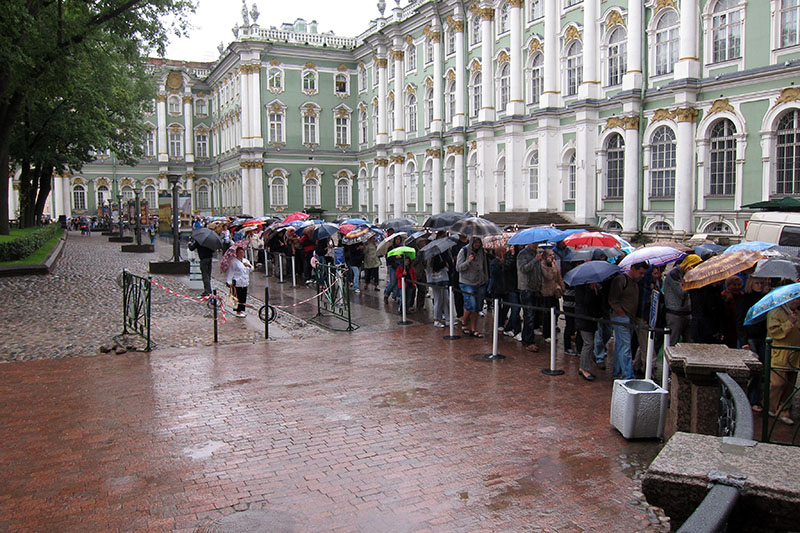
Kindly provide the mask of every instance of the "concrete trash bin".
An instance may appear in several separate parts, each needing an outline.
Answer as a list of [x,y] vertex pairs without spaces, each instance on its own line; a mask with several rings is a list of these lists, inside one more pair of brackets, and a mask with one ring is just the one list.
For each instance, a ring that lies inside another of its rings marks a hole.
[[663,435],[662,402],[666,402],[668,391],[659,386],[652,380],[629,379],[631,380],[614,380],[612,396],[610,422],[626,439],[643,438],[658,438]]
[[189,278],[188,287],[191,289],[203,289],[202,274],[200,268],[200,263],[199,259],[192,259],[189,264]]

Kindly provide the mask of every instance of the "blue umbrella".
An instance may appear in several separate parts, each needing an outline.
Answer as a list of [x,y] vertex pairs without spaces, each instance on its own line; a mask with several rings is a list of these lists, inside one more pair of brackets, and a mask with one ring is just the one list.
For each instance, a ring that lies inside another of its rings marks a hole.
[[352,224],[357,226],[364,225],[370,225],[370,222],[362,218],[348,218],[343,220],[342,220],[341,224]]
[[760,241],[746,241],[733,245],[729,246],[723,253],[723,255],[737,251],[743,250],[760,251],[775,247],[777,245],[773,243],[768,243]]
[[745,318],[744,325],[750,325],[766,318],[766,314],[771,310],[781,306],[796,298],[800,298],[800,283],[795,283],[774,289],[757,302],[749,309]]
[[546,242],[551,242],[562,236],[562,231],[552,227],[534,227],[519,232],[508,240],[508,244],[513,245],[525,245],[533,243]]
[[572,269],[565,275],[563,279],[565,283],[573,287],[590,283],[601,283],[616,273],[620,272],[620,268],[616,265],[603,261],[590,261],[577,266]]
[[551,240],[551,242],[559,242],[563,240],[567,237],[573,234],[585,232],[589,230],[583,229],[578,229],[575,228],[571,229],[559,230],[562,234]]

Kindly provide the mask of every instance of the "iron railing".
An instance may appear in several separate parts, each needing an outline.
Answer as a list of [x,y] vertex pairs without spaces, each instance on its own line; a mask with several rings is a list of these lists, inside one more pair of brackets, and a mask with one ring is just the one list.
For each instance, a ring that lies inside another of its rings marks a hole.
[[146,344],[144,351],[151,351],[151,278],[145,278],[133,274],[123,269],[123,330],[122,335],[131,334],[139,335],[145,340]]
[[346,329],[338,331],[352,331],[358,328],[358,324],[353,323],[351,315],[350,304],[349,284],[347,278],[347,267],[343,265],[318,264],[314,272],[319,294],[317,298],[318,308],[317,313],[312,321],[326,328],[337,330],[330,325],[319,320],[320,318],[331,317],[345,321],[347,325]]

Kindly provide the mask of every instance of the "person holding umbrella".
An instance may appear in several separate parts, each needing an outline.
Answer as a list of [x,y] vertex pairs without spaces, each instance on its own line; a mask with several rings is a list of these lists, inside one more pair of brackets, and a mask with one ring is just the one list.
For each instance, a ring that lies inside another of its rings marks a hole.
[[[763,365],[765,361],[767,328],[765,320],[749,325],[744,324],[747,313],[750,309],[755,304],[769,292],[770,283],[768,278],[763,278],[753,275],[748,277],[744,292],[737,302],[736,324],[737,328],[738,346],[742,349],[748,349],[757,355]],[[748,395],[753,411],[762,413],[762,379],[758,376],[753,376],[748,387]]]
[[211,277],[213,256],[215,251],[223,247],[223,241],[219,234],[221,226],[217,226],[217,230],[212,230],[208,228],[201,228],[193,231],[189,245],[189,249],[197,252],[200,262],[200,267],[203,284],[203,292],[201,296],[208,296],[212,294]]
[[477,331],[477,323],[478,313],[482,309],[486,285],[489,279],[487,258],[483,248],[481,237],[473,236],[469,245],[465,246],[459,251],[456,262],[456,269],[459,274],[459,281],[464,300],[464,317],[462,330],[465,335],[482,338],[483,334]]
[[689,329],[691,313],[691,303],[688,292],[683,291],[682,284],[685,274],[703,261],[697,254],[688,254],[680,264],[673,267],[665,277],[663,283],[664,300],[666,312],[666,324],[671,333],[670,340],[670,347],[675,345],[682,340],[686,342],[692,342]]
[[[793,425],[794,421],[790,416],[791,398],[797,378],[797,371],[780,370],[776,367],[800,367],[800,351],[781,349],[773,349],[771,353],[771,359],[772,373],[769,394],[769,415],[776,418],[786,425]],[[800,346],[800,297],[797,297],[779,306],[772,309],[767,313],[767,333],[773,340],[775,345],[782,346]]]
[[617,379],[634,379],[632,355],[632,332],[629,326],[633,323],[638,307],[639,291],[638,281],[642,279],[650,265],[643,262],[634,264],[625,274],[612,279],[608,298],[615,340],[614,367],[613,377]]
[[377,245],[375,237],[371,236],[365,244],[363,252],[364,256],[364,260],[363,264],[365,273],[365,277],[364,281],[366,290],[368,288],[371,281],[374,285],[374,290],[376,291],[380,290],[378,285],[379,283],[379,274],[378,270],[380,266],[380,259],[377,253]]

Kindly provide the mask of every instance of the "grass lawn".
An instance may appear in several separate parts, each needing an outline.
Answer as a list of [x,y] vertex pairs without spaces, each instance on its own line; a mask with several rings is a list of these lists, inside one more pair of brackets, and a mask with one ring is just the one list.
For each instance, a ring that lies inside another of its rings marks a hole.
[[[0,262],[0,265],[34,265],[43,263],[63,235],[63,231],[50,239],[37,251],[25,258],[20,260],[7,262]],[[22,236],[36,229],[36,228],[21,229],[11,230],[10,236],[0,236],[0,242],[5,242],[13,240]]]

